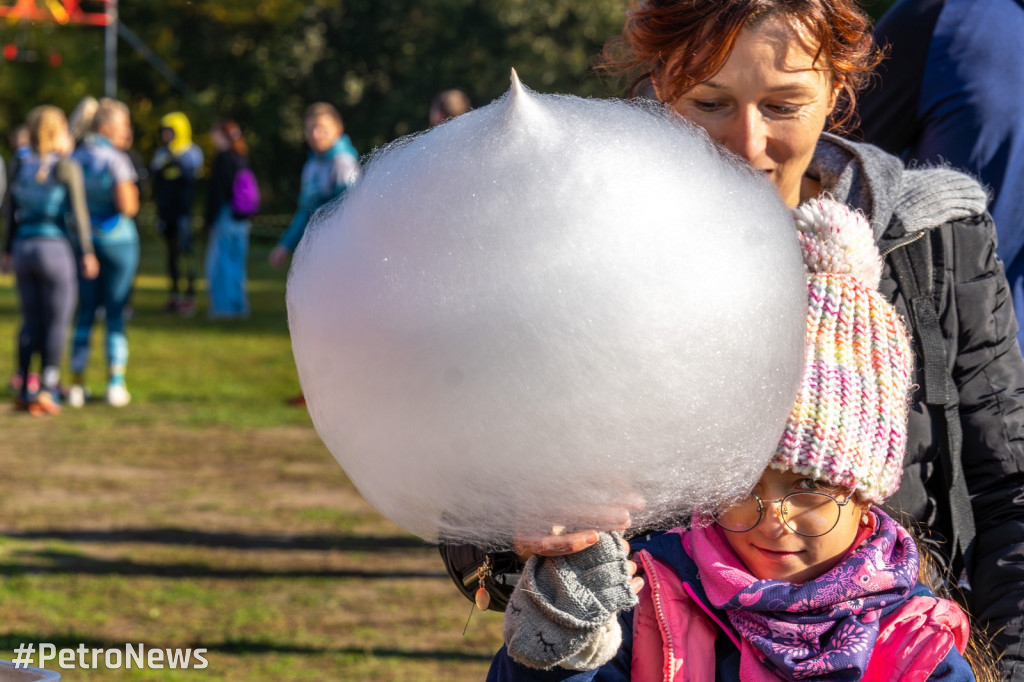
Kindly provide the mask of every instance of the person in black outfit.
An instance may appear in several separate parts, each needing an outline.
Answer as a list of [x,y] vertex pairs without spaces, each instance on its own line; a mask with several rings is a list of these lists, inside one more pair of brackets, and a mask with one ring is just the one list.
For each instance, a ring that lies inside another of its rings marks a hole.
[[[203,167],[203,156],[199,147],[191,142],[191,124],[182,112],[172,112],[161,119],[161,138],[164,143],[154,155],[151,165],[154,200],[157,208],[158,228],[167,243],[168,255],[168,273],[170,281],[170,296],[164,307],[165,312],[174,312],[185,318],[195,314],[194,294],[195,268],[192,255],[192,212],[197,186]],[[185,281],[185,291],[181,291],[179,283],[183,274]]]

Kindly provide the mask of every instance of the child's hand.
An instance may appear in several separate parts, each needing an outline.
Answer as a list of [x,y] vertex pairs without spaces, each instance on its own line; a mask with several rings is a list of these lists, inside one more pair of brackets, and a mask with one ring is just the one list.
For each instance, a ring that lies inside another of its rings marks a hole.
[[523,563],[531,556],[536,555],[551,557],[577,553],[597,543],[599,539],[598,531],[625,531],[631,526],[631,512],[642,510],[644,506],[643,499],[638,496],[617,502],[617,506],[611,506],[592,511],[568,510],[560,517],[577,520],[573,527],[580,530],[567,531],[567,526],[552,526],[549,532],[522,529],[515,541],[514,550]]
[[579,553],[548,558],[535,555],[527,562],[506,611],[503,633],[509,656],[527,667],[544,669],[557,665],[575,670],[591,670],[611,659],[621,644],[621,631],[618,621],[618,613],[636,605],[636,564],[627,558],[628,544],[616,533],[601,533],[598,542]]
[[641,577],[636,575],[638,568],[637,564],[633,561],[629,559],[628,563],[630,580],[630,586],[633,593],[638,595],[644,586],[644,579]]
[[[532,541],[525,541],[516,545],[516,551],[521,561],[525,562],[531,555],[552,556],[559,556],[577,553],[597,543],[599,538],[598,531],[592,529],[563,535],[551,535]],[[636,575],[638,568],[636,562],[628,561],[631,588],[634,594],[639,594],[645,584],[643,578]],[[628,541],[621,540],[625,554],[629,554],[629,548]]]
[[[549,535],[541,535],[524,532],[516,540],[514,549],[520,561],[524,563],[533,555],[548,557],[566,556],[578,553],[596,544],[600,538],[599,531],[624,531],[630,527],[631,521],[630,512],[643,509],[643,501],[638,497],[627,501],[621,506],[604,508],[592,514],[566,513],[565,517],[587,518],[586,525],[593,525],[593,528],[566,532],[565,526],[553,526]],[[633,561],[628,561],[630,585],[634,594],[638,594],[644,585],[643,578],[636,576],[637,566]],[[629,554],[629,546],[627,540],[621,539],[625,554]]]
[[[552,534],[547,536],[526,538],[517,540],[515,544],[515,552],[523,563],[530,557],[534,555],[553,557],[577,553],[597,543],[599,539],[598,531],[593,529],[564,533],[564,527],[558,525],[552,529]],[[612,529],[622,529],[622,526],[615,525]]]

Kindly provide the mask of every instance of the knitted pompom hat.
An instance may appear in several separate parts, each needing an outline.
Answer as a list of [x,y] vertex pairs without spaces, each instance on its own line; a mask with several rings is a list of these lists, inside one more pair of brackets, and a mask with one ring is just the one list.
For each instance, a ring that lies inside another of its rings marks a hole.
[[898,489],[905,449],[910,382],[912,378],[912,355],[904,325],[895,309],[878,290],[883,264],[868,223],[862,215],[828,198],[806,202],[793,211],[808,271],[809,310],[807,319],[806,364],[802,387],[770,467],[782,471],[793,471],[858,491],[867,502],[879,503]]

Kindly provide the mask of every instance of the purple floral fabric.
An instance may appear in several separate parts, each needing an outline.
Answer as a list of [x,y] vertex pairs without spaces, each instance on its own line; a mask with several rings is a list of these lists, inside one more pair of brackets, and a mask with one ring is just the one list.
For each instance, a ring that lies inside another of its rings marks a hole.
[[694,528],[696,543],[713,549],[709,552],[694,551],[694,559],[703,576],[726,568],[737,588],[719,602],[708,590],[712,602],[727,613],[730,622],[742,638],[765,657],[762,663],[786,680],[859,680],[863,675],[875,645],[883,610],[903,602],[917,581],[919,559],[915,542],[908,532],[883,512],[875,508],[876,527],[869,537],[827,573],[809,583],[797,584],[775,580],[758,580],[751,576],[741,584],[735,581],[737,569],[745,573],[745,568],[716,527]]

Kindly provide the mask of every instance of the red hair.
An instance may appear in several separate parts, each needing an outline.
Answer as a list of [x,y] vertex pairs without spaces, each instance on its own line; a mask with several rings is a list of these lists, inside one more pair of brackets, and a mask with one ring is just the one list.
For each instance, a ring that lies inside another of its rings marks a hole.
[[829,129],[839,129],[853,117],[857,91],[863,87],[881,57],[870,35],[870,21],[851,0],[641,0],[628,14],[621,37],[612,40],[605,46],[602,70],[614,73],[643,72],[634,84],[634,88],[646,81],[652,82],[662,102],[673,103],[685,92],[715,75],[726,62],[742,28],[755,26],[768,18],[783,17],[816,51],[814,64],[822,63],[820,70],[830,72],[839,93]]
[[240,156],[244,157],[248,157],[249,153],[249,148],[247,143],[238,124],[234,121],[229,120],[217,123],[217,128],[225,137],[228,141],[231,150]]

